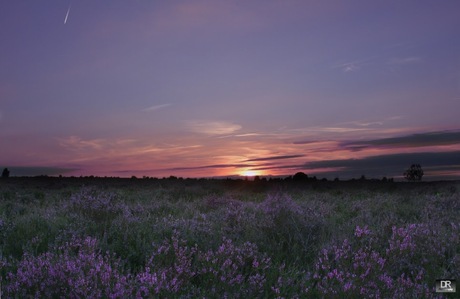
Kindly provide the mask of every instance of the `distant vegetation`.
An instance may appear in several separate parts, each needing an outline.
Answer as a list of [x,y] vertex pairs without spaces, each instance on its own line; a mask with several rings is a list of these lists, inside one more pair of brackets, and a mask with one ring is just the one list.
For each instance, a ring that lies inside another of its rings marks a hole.
[[10,170],[9,172],[8,168],[4,168],[2,172],[2,178],[8,178],[10,174]]
[[2,298],[302,298],[428,298],[444,298],[434,293],[435,279],[459,277],[460,272],[460,190],[457,182],[438,182],[414,184],[376,181],[333,182],[320,180],[302,183],[307,178],[299,173],[289,180],[253,181],[235,180],[137,179],[67,178],[12,178],[0,181],[0,277]]
[[[141,179],[145,180],[204,180],[223,179],[229,181],[233,180],[238,181],[244,180],[246,181],[251,180],[262,183],[269,182],[277,182],[281,181],[302,183],[322,181],[324,182],[329,180],[326,178],[318,178],[315,176],[310,176],[303,172],[297,172],[293,175],[283,176],[263,176],[257,175],[253,177],[243,176],[232,176],[225,178],[222,177],[218,178],[184,178],[171,175],[172,176],[160,178],[145,176],[139,178],[133,175],[130,179],[135,180]],[[413,164],[403,173],[404,179],[411,181],[421,181],[424,174],[423,170],[419,164]],[[393,182],[395,179],[386,177],[378,178],[368,178],[364,175],[361,175],[358,179],[354,178],[343,180],[341,181],[372,181]],[[74,177],[76,176],[64,177],[60,174],[58,178],[85,179],[121,179],[117,177],[98,177],[93,175]],[[4,168],[2,174],[2,178],[8,178],[10,175],[8,168]],[[341,179],[337,177],[332,180],[337,183]],[[48,175],[33,176],[36,177],[48,177]]]
[[404,173],[404,177],[409,181],[421,181],[424,174],[424,172],[420,164],[412,164]]

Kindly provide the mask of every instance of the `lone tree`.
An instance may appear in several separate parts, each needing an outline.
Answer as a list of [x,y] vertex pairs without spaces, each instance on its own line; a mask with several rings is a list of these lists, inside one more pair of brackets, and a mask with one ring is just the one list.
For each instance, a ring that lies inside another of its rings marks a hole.
[[2,178],[8,178],[10,173],[11,172],[7,169],[9,168],[4,168],[4,169],[2,173]]
[[424,174],[424,172],[420,165],[421,164],[412,164],[404,173],[404,177],[409,181],[421,181],[422,178]]
[[307,181],[309,179],[308,175],[302,172],[298,172],[293,176],[293,180],[296,181]]

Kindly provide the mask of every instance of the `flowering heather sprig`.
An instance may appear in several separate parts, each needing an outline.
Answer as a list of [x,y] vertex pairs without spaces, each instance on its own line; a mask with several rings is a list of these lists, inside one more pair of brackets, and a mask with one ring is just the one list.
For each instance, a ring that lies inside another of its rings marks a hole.
[[207,218],[205,214],[199,214],[194,217],[190,219],[180,218],[169,215],[157,220],[153,227],[154,229],[161,230],[172,230],[170,231],[177,230],[186,231],[188,230],[196,232],[211,234],[212,233],[210,221]]
[[362,236],[366,236],[370,234],[371,232],[368,228],[368,227],[366,224],[362,229],[360,226],[356,226],[355,232],[354,234],[357,238],[361,238]]
[[183,285],[187,283],[194,274],[192,267],[192,260],[197,251],[197,246],[192,247],[186,246],[185,241],[179,239],[177,231],[169,240],[165,240],[162,245],[157,248],[147,263],[145,269],[135,277],[136,290],[136,297],[153,296],[163,296],[177,294]]
[[276,217],[279,213],[284,211],[289,213],[300,214],[302,213],[302,209],[291,197],[286,194],[269,194],[263,202],[259,206],[264,213],[273,217]]
[[[287,194],[274,193],[267,196],[265,200],[258,205],[259,214],[257,215],[257,219],[252,225],[258,227],[259,231],[265,236],[264,247],[261,246],[265,251],[275,255],[284,261],[289,262],[287,259],[295,260],[297,256],[301,255],[304,257],[313,258],[318,247],[320,234],[323,227],[324,219],[313,213],[309,213],[309,209],[304,209]],[[296,254],[291,253],[296,252]]]
[[452,272],[448,273],[437,273],[441,275],[455,276],[458,272],[459,263],[455,258],[460,254],[458,249],[460,247],[458,226],[453,223],[448,228],[434,224],[422,224],[410,224],[400,227],[392,227],[392,234],[388,242],[388,247],[385,254],[392,257],[392,261],[388,266],[393,276],[398,276],[405,273],[409,277],[414,278],[422,269],[426,274],[431,273],[429,279],[436,280],[434,269],[440,265],[452,264],[455,266],[448,269]]
[[37,257],[32,256],[26,253],[18,264],[16,273],[10,272],[7,276],[7,283],[5,287],[6,296],[45,298],[65,297],[70,298],[125,298],[131,293],[130,284],[130,275],[123,275],[119,270],[121,266],[118,260],[108,254],[101,254],[96,248],[98,243],[95,239],[88,237],[83,240],[75,239],[57,249],[58,253],[47,252]]
[[[414,232],[416,231],[422,234],[429,234],[429,230],[423,225],[411,225],[401,228],[393,227],[393,232],[388,249],[384,251],[385,255],[373,248],[374,240],[371,232],[366,226],[362,227],[357,226],[354,235],[355,239],[351,242],[345,239],[341,246],[333,246],[328,249],[323,249],[316,263],[313,278],[316,282],[312,287],[307,289],[307,293],[316,291],[323,295],[330,296],[388,298],[404,298],[408,297],[425,298],[434,298],[433,291],[423,282],[426,274],[423,268],[411,269],[402,268],[398,263],[402,257],[406,258],[412,256],[416,245],[414,238]],[[395,276],[394,266],[403,271],[410,271],[407,273],[403,272]],[[394,252],[404,250],[404,255],[395,255]]]
[[220,196],[212,195],[205,199],[204,200],[204,207],[208,210],[213,210],[218,209],[222,207],[233,206],[241,206],[243,202],[236,200],[231,197],[227,196]]
[[84,187],[77,193],[72,195],[68,201],[64,203],[64,208],[81,214],[97,222],[104,221],[114,216],[119,213],[122,213],[126,206],[121,205],[117,200],[116,194],[112,193],[98,191],[94,188]]
[[135,277],[137,291],[136,296],[176,296],[180,290],[182,294],[188,290],[201,294],[219,295],[221,290],[227,290],[227,294],[231,297],[239,297],[245,295],[254,295],[263,293],[266,280],[264,273],[271,265],[270,259],[258,252],[256,246],[248,242],[240,246],[235,245],[230,239],[224,239],[221,245],[216,250],[200,251],[196,245],[191,247],[186,245],[186,242],[178,237],[178,233],[174,233],[170,240],[166,239],[161,245],[156,248],[154,253],[147,264],[145,269]]

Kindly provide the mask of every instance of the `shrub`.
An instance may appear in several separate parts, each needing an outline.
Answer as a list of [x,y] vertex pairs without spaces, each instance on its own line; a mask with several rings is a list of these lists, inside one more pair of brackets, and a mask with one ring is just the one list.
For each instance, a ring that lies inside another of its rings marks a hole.
[[8,168],[4,168],[2,174],[2,178],[8,178],[10,174],[10,170],[9,172]]
[[421,181],[422,178],[424,174],[424,172],[420,165],[421,164],[413,164],[404,172],[404,176],[407,180],[412,181]]

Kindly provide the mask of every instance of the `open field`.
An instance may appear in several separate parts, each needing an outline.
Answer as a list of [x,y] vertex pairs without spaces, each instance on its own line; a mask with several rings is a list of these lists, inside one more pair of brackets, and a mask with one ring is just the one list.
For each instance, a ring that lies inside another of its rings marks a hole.
[[443,295],[435,293],[435,280],[442,278],[460,279],[460,182],[405,183],[364,181],[348,182],[273,182],[188,180],[56,178],[10,178],[0,180],[0,262],[1,298],[204,298],[449,298],[459,294]]

